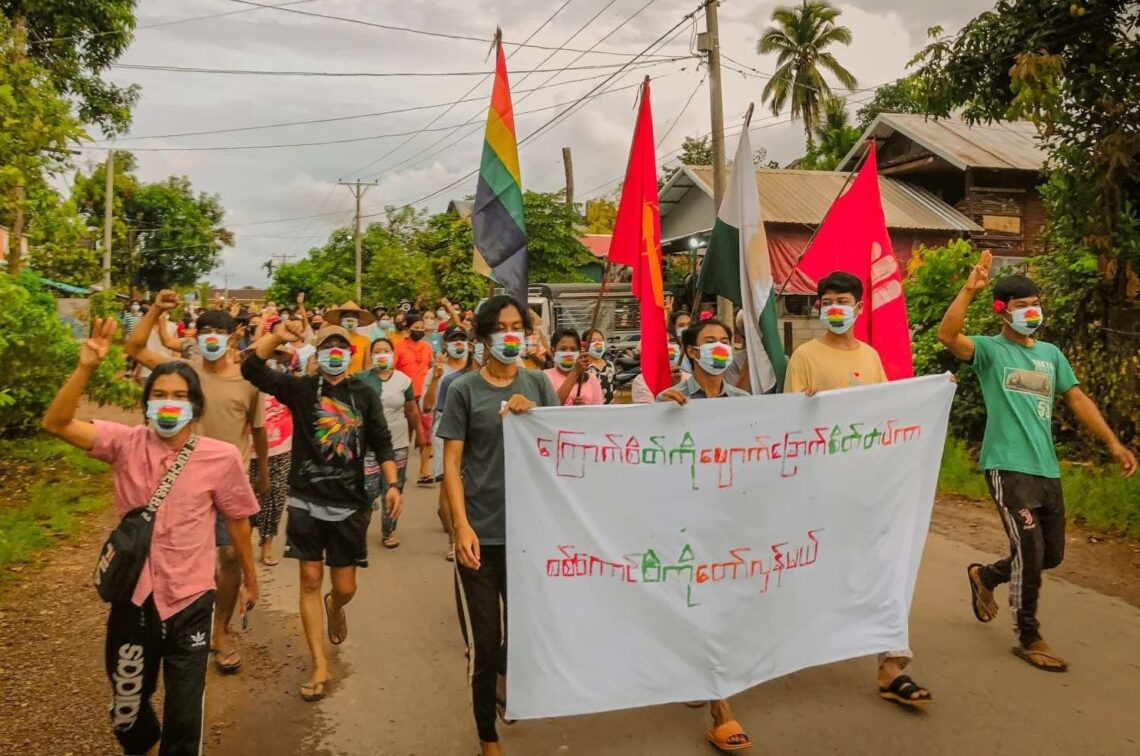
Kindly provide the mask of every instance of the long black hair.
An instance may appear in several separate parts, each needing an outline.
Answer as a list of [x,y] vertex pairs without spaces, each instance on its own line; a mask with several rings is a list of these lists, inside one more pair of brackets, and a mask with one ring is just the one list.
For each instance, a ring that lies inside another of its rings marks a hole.
[[205,403],[205,397],[198,374],[187,362],[174,360],[159,364],[155,367],[147,378],[143,388],[142,397],[142,407],[145,412],[154,384],[159,377],[166,375],[178,375],[187,382],[188,398],[192,405],[194,420],[200,419],[204,411]]

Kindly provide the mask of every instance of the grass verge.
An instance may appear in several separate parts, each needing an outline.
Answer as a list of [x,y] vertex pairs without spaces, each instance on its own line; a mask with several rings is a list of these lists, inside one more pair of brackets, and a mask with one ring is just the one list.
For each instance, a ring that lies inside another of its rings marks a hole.
[[[1123,479],[1116,468],[1084,464],[1062,463],[1062,485],[1068,518],[1092,530],[1140,539],[1140,477]],[[965,443],[952,437],[947,439],[939,479],[939,491],[978,500],[989,499],[989,494],[985,481]]]
[[13,574],[13,567],[29,562],[42,549],[78,533],[87,515],[101,510],[111,503],[112,490],[107,466],[86,456],[83,452],[48,436],[39,435],[0,440],[0,581]]

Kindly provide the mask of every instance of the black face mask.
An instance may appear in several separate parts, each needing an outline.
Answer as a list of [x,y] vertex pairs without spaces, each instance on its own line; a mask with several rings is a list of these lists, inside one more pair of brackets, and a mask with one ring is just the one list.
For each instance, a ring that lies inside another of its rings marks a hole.
[[413,341],[419,341],[424,338],[425,332],[421,331],[414,330],[410,332],[410,336]]

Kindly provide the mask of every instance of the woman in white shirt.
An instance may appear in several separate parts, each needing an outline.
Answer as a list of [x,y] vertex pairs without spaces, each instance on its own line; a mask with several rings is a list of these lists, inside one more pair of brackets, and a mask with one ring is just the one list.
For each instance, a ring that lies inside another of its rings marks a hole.
[[[680,364],[683,352],[679,341],[674,332],[669,332],[667,336],[668,340],[668,352],[671,370],[671,386],[674,386],[690,378],[689,374],[681,370]],[[631,385],[632,403],[654,403],[657,399],[650,389],[643,375],[639,374],[633,381]]]

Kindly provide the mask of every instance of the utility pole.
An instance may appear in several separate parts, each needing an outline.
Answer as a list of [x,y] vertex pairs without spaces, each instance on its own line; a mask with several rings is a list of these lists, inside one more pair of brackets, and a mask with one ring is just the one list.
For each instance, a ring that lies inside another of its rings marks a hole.
[[108,293],[111,289],[111,263],[112,241],[113,197],[113,150],[108,150],[105,170],[104,223],[103,235],[102,278],[103,291]]
[[[706,25],[706,30],[700,37],[698,44],[699,50],[706,53],[709,70],[712,150],[713,156],[713,172],[714,224],[724,195],[726,186],[726,160],[724,138],[724,119],[720,52],[719,45],[718,0],[706,0],[704,5]],[[718,316],[732,328],[733,323],[732,306],[730,301],[718,296],[717,301]]]
[[567,206],[573,209],[574,205],[574,183],[572,159],[570,147],[563,147],[562,152],[565,174],[566,189],[565,196]]
[[351,188],[355,199],[354,236],[355,258],[355,282],[356,304],[362,306],[362,249],[361,226],[361,201],[368,188],[378,185],[378,181],[368,182],[358,180],[354,182],[341,181],[337,182]]

